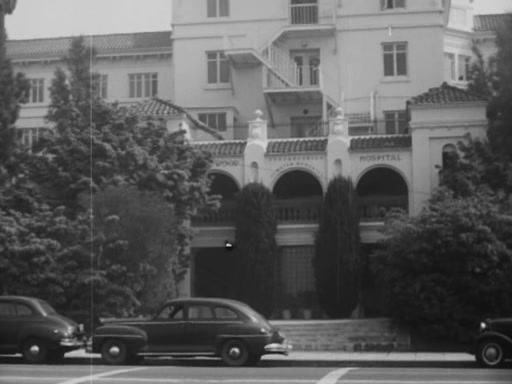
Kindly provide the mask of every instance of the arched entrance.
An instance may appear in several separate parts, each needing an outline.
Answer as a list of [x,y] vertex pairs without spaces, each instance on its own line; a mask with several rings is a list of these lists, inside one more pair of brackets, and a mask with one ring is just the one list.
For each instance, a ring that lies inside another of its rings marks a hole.
[[[232,297],[230,283],[226,276],[230,276],[235,271],[231,271],[233,254],[232,252],[224,247],[224,241],[219,241],[219,247],[211,248],[199,248],[194,250],[194,259],[192,271],[193,275],[193,292],[195,296],[216,297]],[[229,226],[233,225],[233,214],[235,207],[235,198],[240,189],[236,181],[229,175],[219,172],[213,172],[210,174],[211,182],[209,195],[221,195],[221,205],[217,212],[208,213],[202,216],[195,224],[198,226]],[[224,239],[232,241],[234,239]]]
[[[276,304],[276,317],[304,318],[313,308],[317,307],[316,301],[314,275],[312,265],[314,254],[314,245],[288,245],[280,247],[276,278],[276,290],[279,294]],[[323,188],[318,179],[309,172],[301,170],[290,170],[282,175],[275,183],[272,190],[276,200],[275,204],[277,220],[279,225],[317,224],[323,195]]]
[[408,212],[408,187],[406,182],[402,176],[398,171],[387,167],[376,167],[369,170],[362,175],[357,183],[356,189],[359,199],[361,221],[382,221],[388,212],[393,208],[400,208]]

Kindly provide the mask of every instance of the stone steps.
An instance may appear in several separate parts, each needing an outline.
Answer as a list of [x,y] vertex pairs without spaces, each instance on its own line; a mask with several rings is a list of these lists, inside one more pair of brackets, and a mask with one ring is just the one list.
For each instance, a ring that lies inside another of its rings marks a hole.
[[408,332],[398,327],[389,319],[380,319],[319,320],[293,320],[273,321],[271,322],[283,332],[293,345],[294,350],[307,351],[321,350],[326,351],[404,351],[410,349],[410,342]]

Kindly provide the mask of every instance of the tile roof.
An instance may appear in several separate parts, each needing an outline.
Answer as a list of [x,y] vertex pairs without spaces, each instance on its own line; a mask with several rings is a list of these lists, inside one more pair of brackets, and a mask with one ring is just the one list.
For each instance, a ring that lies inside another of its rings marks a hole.
[[[171,52],[172,48],[171,31],[159,31],[157,32],[149,32],[118,34],[84,36],[87,42],[92,38],[92,43],[98,55],[139,53],[152,52]],[[17,60],[39,58],[59,58],[67,55],[73,36],[67,37],[46,38],[23,40],[7,40],[6,45],[7,55],[13,60]]]
[[328,140],[327,138],[313,138],[303,139],[295,138],[297,139],[281,140],[269,140],[267,147],[267,154],[278,154],[293,153],[316,152],[320,152],[325,151],[327,146]]
[[492,31],[496,32],[501,28],[505,27],[507,19],[512,17],[510,14],[503,13],[501,14],[474,15],[474,31]]
[[140,117],[147,117],[162,118],[168,116],[185,115],[195,128],[202,130],[210,134],[215,138],[219,140],[224,140],[224,137],[214,129],[201,122],[183,108],[169,101],[154,97],[134,105],[128,109],[129,113],[135,114]]
[[152,98],[133,105],[129,109],[129,113],[134,114],[140,117],[161,117],[177,115],[182,114],[181,110],[179,110],[177,106],[168,101],[166,101],[156,98]]
[[484,97],[450,85],[448,83],[444,82],[441,86],[429,89],[428,91],[417,96],[407,101],[407,105],[418,105],[462,103],[468,102],[487,101]]
[[375,136],[355,137],[351,139],[350,144],[350,149],[353,150],[380,149],[401,148],[411,148],[412,144],[412,140],[410,135],[383,135],[381,136]]
[[200,149],[210,152],[214,156],[239,156],[244,154],[245,149],[247,142],[246,140],[237,140],[235,141],[222,141],[200,142],[194,142],[191,144]]

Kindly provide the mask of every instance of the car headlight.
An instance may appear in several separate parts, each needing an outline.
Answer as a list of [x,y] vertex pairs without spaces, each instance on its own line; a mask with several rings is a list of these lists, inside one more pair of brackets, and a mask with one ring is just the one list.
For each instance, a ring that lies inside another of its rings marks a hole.
[[487,323],[485,322],[481,322],[480,325],[480,331],[483,331],[487,329]]

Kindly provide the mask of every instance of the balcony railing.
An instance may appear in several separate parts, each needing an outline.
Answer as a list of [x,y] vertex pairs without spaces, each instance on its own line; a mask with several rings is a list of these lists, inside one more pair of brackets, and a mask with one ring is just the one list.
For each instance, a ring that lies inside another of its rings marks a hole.
[[[264,89],[274,89],[278,90],[292,87],[295,88],[321,88],[321,72],[319,66],[299,66],[301,67],[294,66],[290,67],[284,66],[276,66],[275,69],[281,76],[279,76],[268,69],[264,74]],[[289,84],[282,80],[285,79],[289,81]]]
[[291,13],[291,24],[297,25],[298,24],[317,24],[319,20],[318,4],[314,3],[310,4],[292,4],[290,9]]
[[387,213],[392,209],[398,208],[408,212],[408,196],[402,195],[397,196],[373,196],[359,197],[358,202],[359,200],[360,221],[383,221]]
[[[318,197],[314,198],[305,198],[282,200],[278,200],[274,202],[274,208],[278,224],[293,224],[318,223],[319,219],[322,202],[321,198]],[[382,221],[388,212],[392,209],[399,208],[407,212],[408,208],[408,196],[380,196],[374,196],[360,197],[359,200],[360,221]],[[193,221],[193,226],[234,226],[234,220],[236,207],[234,201],[225,201],[221,206],[218,211],[205,214],[196,217]]]
[[[279,200],[275,201],[274,206],[277,221],[281,224],[300,223],[314,223],[318,222],[319,212],[321,205],[321,198],[306,198],[304,199],[299,199]],[[234,225],[235,212],[236,208],[234,201],[227,201],[222,203],[221,207],[215,212],[211,212],[195,217],[193,221],[193,225],[198,226],[230,226]]]
[[[361,121],[355,122],[351,122],[349,119],[349,136],[355,137],[358,136],[407,135],[410,131],[408,122],[377,120],[362,122]],[[323,137],[328,135],[329,131],[329,121],[319,121],[307,131],[307,137]]]

